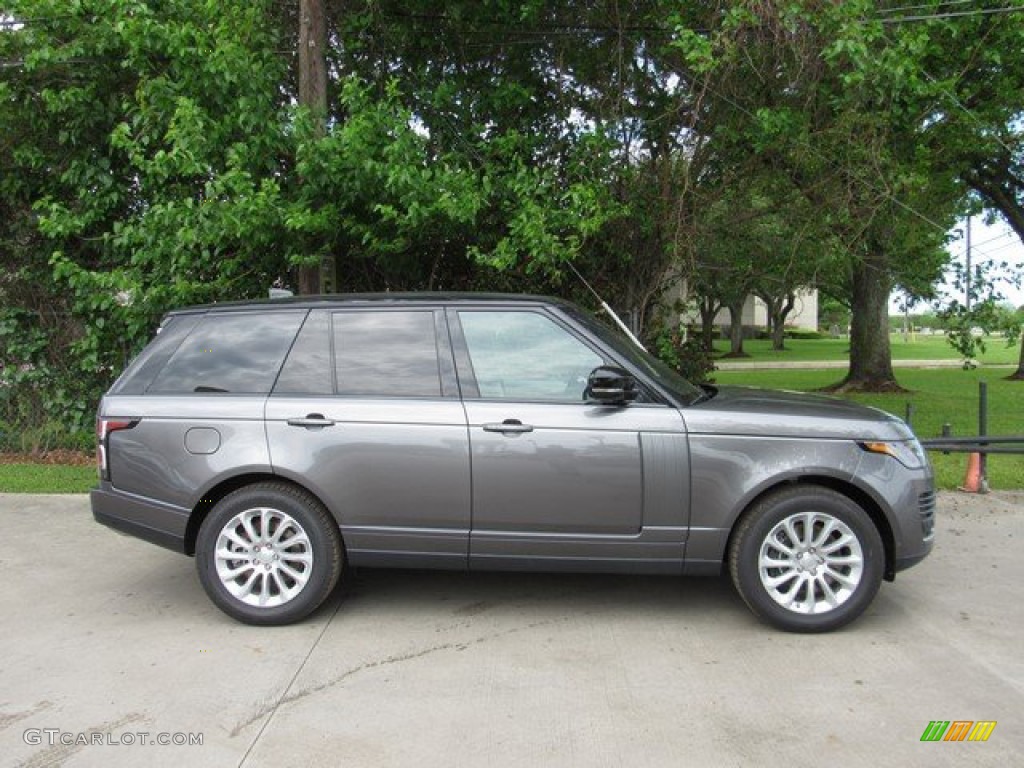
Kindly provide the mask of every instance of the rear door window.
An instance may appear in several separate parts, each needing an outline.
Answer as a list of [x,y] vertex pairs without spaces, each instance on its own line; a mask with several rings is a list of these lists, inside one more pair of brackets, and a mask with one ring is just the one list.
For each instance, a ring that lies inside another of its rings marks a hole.
[[333,330],[336,386],[338,395],[409,397],[438,397],[442,396],[441,375],[434,311],[428,310],[398,311],[368,311],[336,312],[333,316]]

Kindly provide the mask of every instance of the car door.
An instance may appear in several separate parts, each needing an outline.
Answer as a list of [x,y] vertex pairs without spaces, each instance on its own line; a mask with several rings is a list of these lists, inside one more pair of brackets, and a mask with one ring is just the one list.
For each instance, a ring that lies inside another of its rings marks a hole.
[[326,503],[340,523],[349,564],[374,565],[466,567],[470,518],[470,482],[468,441],[464,412],[458,397],[449,339],[442,311],[427,307],[402,305],[379,307],[356,306],[329,310],[313,310],[295,342],[266,406],[267,434],[274,471],[306,485]]
[[[645,495],[652,494],[651,514],[661,515],[666,491],[650,484],[671,474],[659,470],[645,478],[645,433],[649,459],[672,453],[661,449],[658,436],[667,433],[685,446],[681,417],[674,408],[654,402],[615,406],[591,404],[583,400],[587,379],[592,369],[612,361],[592,342],[557,315],[542,307],[510,308],[479,307],[450,311],[458,370],[469,427],[473,480],[470,567],[605,570],[616,565],[628,570],[679,570],[683,535],[680,527],[645,526]],[[675,498],[666,503],[677,508],[673,520],[681,520],[685,506],[685,467],[679,467]]]

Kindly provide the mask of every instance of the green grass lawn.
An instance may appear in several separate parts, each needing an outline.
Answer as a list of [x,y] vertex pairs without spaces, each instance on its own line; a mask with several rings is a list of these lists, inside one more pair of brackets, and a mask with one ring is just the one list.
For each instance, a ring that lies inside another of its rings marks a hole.
[[[753,339],[744,342],[744,351],[750,356],[750,360],[788,361],[795,362],[847,360],[849,353],[849,341],[845,339],[830,339],[818,339],[786,340],[786,349],[781,351],[771,350],[771,340]],[[892,334],[890,340],[893,360],[957,360],[959,356],[942,335],[923,336],[919,335],[904,341],[902,334]],[[990,365],[1017,364],[1019,356],[1019,345],[1007,346],[1003,338],[991,338],[986,340],[986,351],[980,355],[980,362]],[[730,347],[727,340],[715,340],[714,345],[717,356],[726,353]]]
[[[904,417],[907,403],[912,403],[914,410],[912,426],[921,439],[940,436],[943,423],[950,423],[954,436],[978,435],[978,381],[987,381],[989,402],[988,431],[989,435],[1024,435],[1024,382],[1005,380],[1004,372],[980,369],[971,371],[955,369],[898,369],[896,378],[908,393],[850,395],[852,399]],[[842,377],[843,371],[832,370],[715,371],[715,383],[808,391],[834,384]],[[988,458],[988,481],[993,489],[1024,489],[1024,455],[993,455]],[[954,489],[963,482],[968,455],[930,452],[939,488]]]
[[54,464],[13,463],[0,465],[0,493],[85,493],[97,485],[97,469],[93,466],[73,466]]

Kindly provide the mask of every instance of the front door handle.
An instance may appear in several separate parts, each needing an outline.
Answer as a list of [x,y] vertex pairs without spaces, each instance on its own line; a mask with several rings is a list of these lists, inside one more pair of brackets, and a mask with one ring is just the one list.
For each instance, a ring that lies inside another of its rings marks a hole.
[[336,422],[332,419],[326,418],[321,414],[317,413],[311,413],[304,417],[289,418],[286,423],[290,426],[312,428],[325,427],[334,426]]
[[496,432],[506,434],[516,434],[532,432],[534,428],[532,425],[524,424],[520,421],[516,419],[507,419],[500,423],[488,423],[483,425],[483,430],[487,432]]

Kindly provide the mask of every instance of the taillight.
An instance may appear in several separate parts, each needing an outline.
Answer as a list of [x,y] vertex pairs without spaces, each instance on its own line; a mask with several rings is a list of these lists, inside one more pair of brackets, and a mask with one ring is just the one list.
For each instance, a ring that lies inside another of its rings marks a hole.
[[101,479],[110,480],[110,472],[108,458],[108,438],[111,433],[119,430],[130,429],[138,424],[139,419],[118,419],[98,417],[96,421],[97,449],[97,464]]

